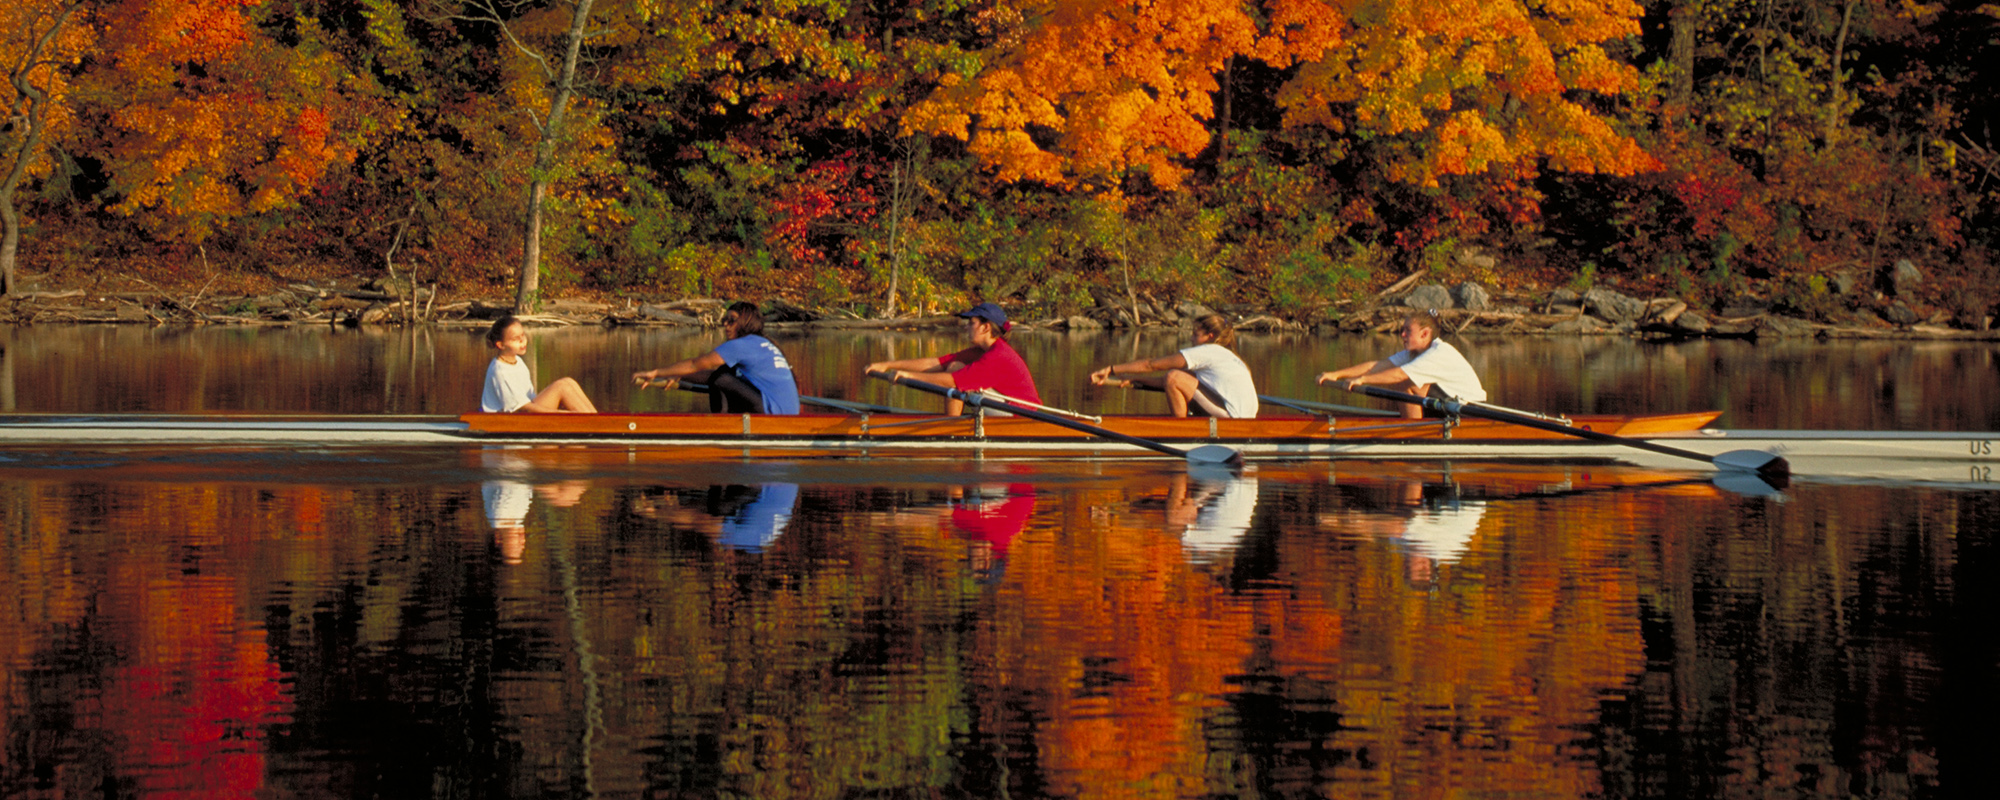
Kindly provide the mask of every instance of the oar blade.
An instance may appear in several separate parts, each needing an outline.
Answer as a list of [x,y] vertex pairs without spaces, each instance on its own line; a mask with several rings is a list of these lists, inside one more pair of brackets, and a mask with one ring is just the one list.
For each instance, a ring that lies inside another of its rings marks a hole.
[[1186,453],[1186,457],[1189,463],[1195,465],[1209,464],[1224,465],[1240,465],[1243,460],[1241,453],[1234,449],[1220,445],[1206,445],[1190,449]]
[[1773,498],[1782,501],[1786,499],[1779,485],[1767,481],[1756,473],[1726,470],[1715,473],[1712,479],[1714,485],[1726,491],[1745,496]]
[[1754,474],[1767,479],[1774,478],[1782,479],[1788,477],[1790,473],[1788,461],[1774,453],[1754,450],[1736,450],[1719,454],[1713,458],[1712,463],[1720,470],[1741,472]]

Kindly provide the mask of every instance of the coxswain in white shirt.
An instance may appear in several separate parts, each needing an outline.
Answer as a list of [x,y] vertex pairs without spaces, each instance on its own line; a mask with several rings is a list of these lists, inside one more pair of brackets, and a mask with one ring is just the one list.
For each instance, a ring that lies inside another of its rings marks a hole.
[[486,341],[495,351],[495,357],[489,365],[483,387],[481,409],[488,413],[597,413],[597,409],[574,379],[566,377],[550,382],[539,391],[535,391],[532,373],[524,357],[528,346],[528,336],[522,323],[510,314],[495,321],[486,334]]

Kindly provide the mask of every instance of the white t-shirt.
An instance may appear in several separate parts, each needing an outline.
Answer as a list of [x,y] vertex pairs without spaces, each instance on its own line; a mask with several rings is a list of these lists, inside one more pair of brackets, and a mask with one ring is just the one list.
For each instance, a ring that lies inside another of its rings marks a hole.
[[1189,371],[1202,384],[1213,390],[1223,398],[1225,410],[1231,418],[1255,418],[1259,409],[1259,401],[1252,377],[1245,363],[1230,349],[1214,343],[1193,346],[1180,351]]
[[492,360],[487,373],[481,403],[482,411],[490,413],[512,412],[532,401],[535,397],[532,375],[525,360],[518,358],[511,365],[497,357]]
[[1484,402],[1487,396],[1475,371],[1459,350],[1443,340],[1434,340],[1424,352],[1414,356],[1406,349],[1388,357],[1391,364],[1402,369],[1414,385],[1432,384],[1449,396],[1465,402]]

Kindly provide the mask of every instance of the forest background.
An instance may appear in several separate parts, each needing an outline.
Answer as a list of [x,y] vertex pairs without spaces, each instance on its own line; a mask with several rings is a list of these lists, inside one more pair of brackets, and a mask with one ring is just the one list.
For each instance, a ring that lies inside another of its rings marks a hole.
[[0,280],[11,297],[37,285],[98,285],[118,277],[157,285],[278,283],[364,273],[473,293],[504,290],[527,310],[552,293],[770,298],[867,317],[912,316],[994,299],[1035,317],[1071,314],[1112,297],[1248,305],[1306,322],[1338,315],[1342,304],[1416,269],[1509,290],[1603,282],[1713,305],[1750,292],[1808,316],[1832,317],[1883,300],[1867,290],[1901,259],[1925,270],[1922,302],[1969,320],[1993,313],[2000,160],[1992,135],[2000,5],[1873,0],[1059,0],[12,0],[1,7]]

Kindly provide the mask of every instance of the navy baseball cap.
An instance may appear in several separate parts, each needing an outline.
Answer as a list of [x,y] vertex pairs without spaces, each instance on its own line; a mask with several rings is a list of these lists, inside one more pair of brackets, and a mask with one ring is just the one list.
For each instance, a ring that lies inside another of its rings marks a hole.
[[1010,328],[1005,312],[997,305],[989,302],[982,302],[965,311],[960,312],[955,316],[983,320],[992,324],[1004,333]]

